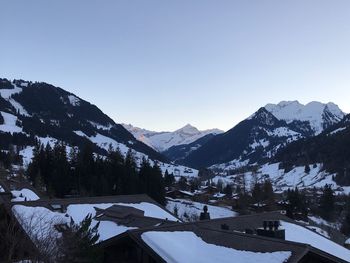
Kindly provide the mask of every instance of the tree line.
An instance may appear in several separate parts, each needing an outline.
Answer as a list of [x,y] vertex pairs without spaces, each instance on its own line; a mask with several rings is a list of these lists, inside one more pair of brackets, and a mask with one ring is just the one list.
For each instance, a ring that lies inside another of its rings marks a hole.
[[93,152],[93,148],[91,144],[87,144],[80,150],[72,147],[67,154],[67,146],[62,142],[57,142],[52,148],[49,143],[45,146],[38,142],[33,151],[33,158],[27,170],[27,175],[35,187],[44,192],[51,197],[84,196],[120,195],[145,193],[161,204],[165,204],[165,192],[164,181],[161,170],[157,164],[144,158],[139,166],[136,161],[134,152],[130,149],[125,156],[117,149],[109,149],[107,156],[100,156]]

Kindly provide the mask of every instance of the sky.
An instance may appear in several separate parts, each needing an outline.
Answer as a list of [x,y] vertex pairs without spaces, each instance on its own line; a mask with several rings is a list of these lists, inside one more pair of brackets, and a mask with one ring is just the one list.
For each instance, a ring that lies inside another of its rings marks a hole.
[[48,1],[44,0],[0,0],[0,77],[46,82],[67,90],[96,105],[117,122],[131,124],[140,127],[158,131],[168,131],[175,130],[189,123],[201,129],[216,128],[227,130],[266,104],[287,100],[298,100],[303,104],[311,101],[334,102],[345,112],[350,113],[350,1],[346,0],[226,0],[178,0],[174,1],[154,0],[73,0]]

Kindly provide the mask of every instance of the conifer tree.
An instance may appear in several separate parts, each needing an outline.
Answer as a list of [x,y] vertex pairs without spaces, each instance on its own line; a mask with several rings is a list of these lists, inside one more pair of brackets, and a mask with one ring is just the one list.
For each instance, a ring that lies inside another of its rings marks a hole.
[[324,219],[329,220],[332,218],[332,215],[334,211],[334,194],[332,189],[331,186],[326,184],[324,188],[323,187],[323,192],[321,197],[320,200],[320,214]]
[[92,215],[88,214],[83,220],[80,224],[76,224],[72,218],[67,230],[63,232],[62,238],[58,241],[59,245],[59,257],[58,262],[65,262],[80,263],[78,262],[95,263],[102,262],[102,254],[99,248],[93,245],[99,240],[99,235],[98,231],[99,223],[92,227]]

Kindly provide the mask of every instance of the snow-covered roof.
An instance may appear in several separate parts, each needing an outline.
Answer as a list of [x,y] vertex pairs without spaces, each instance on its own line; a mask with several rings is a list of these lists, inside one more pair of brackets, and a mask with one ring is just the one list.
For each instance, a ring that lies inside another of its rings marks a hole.
[[35,201],[39,199],[39,198],[32,190],[25,188],[24,188],[20,190],[15,190],[11,191],[11,192],[14,197],[12,200],[13,202],[30,201]]
[[[168,201],[166,206],[169,211],[174,211],[175,207],[177,208],[177,212],[179,217],[184,221],[188,221],[192,215],[197,216],[199,216],[202,211],[203,213],[203,207],[206,205],[210,214],[210,219],[229,217],[237,216],[238,214],[234,211],[233,211],[229,208],[225,207],[221,207],[193,201],[181,199],[175,199],[167,198],[167,202]],[[184,215],[188,215],[187,219]]]
[[[324,259],[336,259],[331,255],[324,253],[305,244],[275,239],[254,235],[249,235],[236,231],[211,228],[206,225],[199,222],[193,223],[179,224],[148,229],[143,229],[128,231],[128,235],[134,240],[148,253],[157,260],[163,260],[167,262],[256,262],[264,263],[267,262],[298,262],[302,259],[307,259],[310,253],[317,254]],[[217,220],[209,220],[205,222],[208,224]],[[158,256],[154,257],[154,253]]]
[[300,224],[277,212],[269,212],[271,213],[256,214],[229,218],[225,218],[213,220],[206,222],[200,222],[198,224],[215,229],[220,229],[222,224],[228,225],[230,230],[243,232],[247,229],[256,229],[262,227],[263,221],[279,220],[283,229],[285,229],[285,238],[287,241],[291,241],[310,245],[315,248],[347,261],[350,262],[350,250],[334,242],[314,231],[305,227]]
[[289,259],[292,253],[289,251],[281,251],[261,253],[262,252],[245,251],[209,243],[204,240],[193,232],[189,231],[149,231],[151,232],[146,232],[141,235],[142,240],[149,246],[163,259],[167,262],[197,262],[206,263],[219,262],[226,263],[231,262],[234,258],[239,259],[239,262],[244,263],[256,262],[257,263],[282,263]]
[[222,193],[216,193],[212,196],[216,198],[221,198],[226,196],[226,194]]
[[290,223],[290,222],[281,221],[281,225],[285,230],[286,240],[308,244],[316,248],[338,257],[346,261],[350,262],[350,250],[349,250],[311,230],[297,224]]
[[[168,220],[174,222],[179,220],[151,199],[144,195],[116,197],[87,198],[46,200],[41,200],[29,202],[22,202],[16,203],[12,206],[12,210],[17,219],[34,243],[39,239],[48,235],[58,236],[62,235],[55,229],[55,225],[64,224],[68,224],[72,218],[75,223],[80,223],[87,215],[91,214],[93,218],[91,228],[99,222],[98,232],[100,236],[99,242],[116,236],[130,229],[137,228],[120,224],[117,219],[101,216],[101,210],[109,208],[115,205],[135,208],[143,211],[145,217],[156,219],[158,223],[164,220]],[[100,216],[96,217],[97,210],[99,210]]]

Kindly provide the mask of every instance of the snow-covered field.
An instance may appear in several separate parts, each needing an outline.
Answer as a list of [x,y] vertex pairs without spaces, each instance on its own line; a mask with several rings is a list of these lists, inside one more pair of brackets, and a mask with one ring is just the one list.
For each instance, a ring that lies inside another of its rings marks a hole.
[[[228,176],[220,175],[216,176],[212,181],[216,182],[221,179],[224,184],[235,184],[239,181],[244,179],[248,187],[251,186],[256,179],[261,180],[270,179],[274,187],[275,191],[284,191],[288,189],[297,187],[300,189],[317,187],[315,188],[323,188],[326,184],[332,186],[336,193],[343,193],[347,194],[350,193],[350,187],[340,187],[332,178],[334,174],[329,173],[323,169],[322,164],[318,164],[310,165],[310,172],[305,174],[305,167],[303,166],[295,167],[291,170],[287,172],[283,169],[279,169],[279,163],[273,163],[271,164],[267,164],[260,166],[256,173],[250,172],[241,173]],[[221,172],[222,175],[225,172]]]
[[289,259],[292,253],[288,251],[282,251],[267,253],[263,253],[238,250],[208,243],[194,233],[189,231],[175,231],[171,232],[161,231],[150,231],[142,234],[141,237],[145,243],[149,246],[168,263],[190,262],[193,263],[197,262],[204,263],[220,262],[225,263],[234,262],[234,259],[239,259],[239,263],[282,263]]
[[[214,206],[188,200],[180,199],[175,199],[167,198],[167,203],[166,207],[170,212],[174,213],[175,207],[177,208],[179,218],[184,221],[192,221],[198,219],[201,212],[203,212],[203,207],[206,205],[210,214],[210,219],[229,217],[237,216],[238,214],[230,209],[225,207]],[[187,217],[184,216],[186,213]]]

